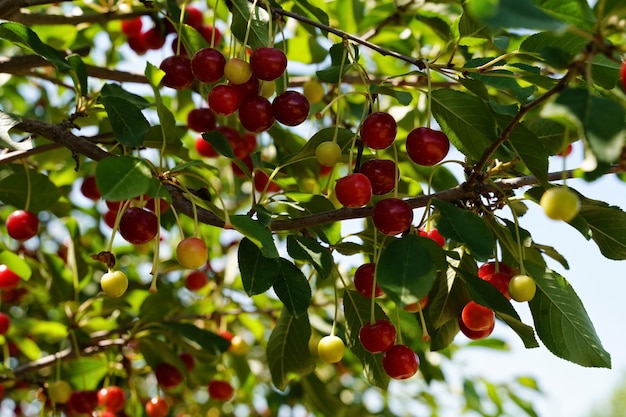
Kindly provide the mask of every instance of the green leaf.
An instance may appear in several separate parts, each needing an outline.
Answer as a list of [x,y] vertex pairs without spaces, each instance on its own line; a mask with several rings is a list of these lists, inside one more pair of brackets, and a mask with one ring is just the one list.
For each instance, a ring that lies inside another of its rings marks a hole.
[[[370,384],[381,389],[386,389],[389,382],[389,377],[384,370],[382,366],[382,355],[375,355],[366,351],[361,344],[358,336],[360,329],[365,323],[369,323],[371,318],[371,299],[364,297],[356,291],[345,289],[343,299],[344,313],[346,321],[346,338],[347,344],[351,352],[362,362],[364,370],[364,374]],[[374,315],[374,320],[385,319],[389,320],[387,316],[378,304],[375,304]]]
[[67,368],[69,373],[65,377],[73,387],[80,387],[85,390],[96,390],[101,384],[102,379],[108,374],[110,370],[108,357],[102,353],[101,355],[92,357],[80,357]]
[[[23,167],[17,167],[16,172],[0,180],[0,201],[18,208],[25,208],[29,193],[31,194],[29,210],[35,213],[49,209],[54,204],[58,201],[61,196],[59,189],[48,177],[34,170],[29,169],[27,177]],[[33,194],[37,198],[32,198]]]
[[32,144],[30,140],[21,141],[19,142],[13,141],[9,134],[10,129],[19,124],[22,121],[19,118],[4,112],[0,111],[0,148],[6,148],[12,150],[27,150],[32,148]]
[[317,412],[322,413],[319,415],[328,416],[343,417],[345,414],[347,406],[332,392],[330,391],[327,383],[323,381],[314,373],[310,373],[303,378],[301,380],[304,390],[304,398],[307,404],[308,405],[312,405]]
[[571,62],[575,55],[582,51],[588,43],[587,39],[583,37],[569,32],[565,33],[557,32],[541,32],[527,37],[520,46],[520,51],[540,54],[549,64],[559,68],[565,68]]
[[611,206],[604,202],[586,198],[579,194],[581,201],[581,208],[579,214],[586,221],[588,226],[591,231],[591,237],[598,246],[602,254],[608,259],[621,260],[626,259],[626,213],[620,208],[615,206]]
[[432,289],[429,295],[429,299],[425,313],[428,320],[435,329],[440,327],[451,321],[456,321],[464,306],[470,299],[469,293],[463,279],[456,274],[456,269],[462,269],[476,274],[477,268],[473,258],[459,249],[454,252],[461,252],[461,259],[457,260],[449,257],[451,268],[449,268],[443,273],[438,274]]
[[382,252],[376,265],[376,282],[387,295],[401,307],[418,301],[428,294],[436,278],[436,269],[429,252],[423,243],[427,238],[420,238],[412,233],[401,238],[393,240]]
[[611,359],[609,353],[605,351],[596,333],[593,325],[581,301],[569,283],[565,278],[553,271],[543,269],[532,264],[526,264],[530,276],[537,282],[537,292],[535,296],[530,302],[530,307],[538,335],[547,348],[554,354],[559,357],[587,367],[611,367]]
[[280,390],[284,390],[287,386],[292,374],[301,376],[306,375],[314,371],[315,367],[315,363],[310,353],[308,344],[311,337],[311,330],[308,315],[304,314],[299,317],[294,317],[285,309],[283,309],[277,323],[270,336],[268,341],[266,353],[273,384]]
[[244,289],[249,296],[264,293],[272,287],[280,275],[280,265],[277,258],[269,258],[265,257],[257,245],[247,238],[243,238],[239,244],[238,257],[239,268]]
[[267,46],[269,43],[268,35],[269,31],[269,15],[262,7],[255,7],[246,0],[233,0],[231,9],[232,17],[231,29],[233,34],[239,41],[244,42],[247,34],[247,44],[253,49]]
[[563,22],[569,23],[582,29],[593,30],[596,20],[588,1],[584,0],[570,0],[566,1],[560,0],[535,0],[534,4],[542,9],[546,13]]
[[292,316],[299,317],[305,314],[311,302],[311,288],[308,281],[300,269],[289,260],[283,258],[279,258],[279,274],[273,285],[273,289],[278,297]]
[[180,30],[180,35],[184,48],[187,52],[189,57],[193,57],[196,52],[201,49],[205,48],[210,47],[209,43],[196,29],[192,27],[187,24],[183,24]]
[[198,345],[202,350],[212,352],[216,354],[226,352],[230,346],[230,341],[213,332],[200,328],[192,323],[172,322],[162,324],[166,327],[171,330],[174,334],[179,335]]
[[234,229],[238,231],[250,240],[260,248],[263,255],[268,258],[278,258],[279,255],[273,239],[273,236],[269,229],[262,226],[259,222],[254,220],[249,215],[235,215],[230,217],[230,221]]
[[98,162],[95,172],[96,182],[101,194],[103,200],[117,201],[126,200],[146,193],[150,186],[152,177],[150,169],[142,159],[130,156],[114,157],[106,158]]
[[[12,341],[20,352],[22,354],[28,358],[29,360],[34,361],[41,358],[42,353],[41,349],[33,339],[25,337],[19,337],[17,338],[12,338],[11,342]],[[46,324],[55,324],[57,323],[47,321]]]
[[334,263],[331,255],[328,249],[323,247],[316,241],[303,236],[289,235],[287,238],[287,250],[290,256],[295,259],[311,263],[316,270],[320,278],[324,279],[329,276],[334,266]]
[[121,98],[133,104],[139,108],[143,109],[150,106],[150,102],[141,96],[130,92],[118,84],[107,83],[102,87],[101,92],[101,96],[110,97],[116,97]]
[[324,25],[329,25],[329,18],[327,14],[321,9],[315,6],[310,4],[308,0],[294,0],[294,4],[298,5],[301,9],[306,11],[309,17],[315,17],[316,20]]
[[124,146],[133,147],[139,147],[143,145],[144,137],[151,125],[137,106],[121,97],[111,96],[100,96],[98,102],[103,105],[108,115],[115,138],[118,141]]
[[611,99],[592,95],[587,88],[570,88],[562,92],[554,102],[543,108],[542,116],[550,118],[565,118],[569,121],[577,124],[584,132],[591,149],[600,162],[614,163],[619,158],[623,145],[623,131],[626,114],[622,105]]
[[[331,63],[328,68],[316,71],[316,75],[321,81],[331,83],[338,83],[346,72],[352,68],[351,61],[344,46],[343,42],[339,42],[332,46],[329,51],[331,58]],[[354,52],[358,57],[358,50],[355,46]]]
[[178,354],[173,351],[174,346],[169,343],[165,342],[154,337],[147,336],[140,339],[139,342],[139,349],[146,362],[153,370],[163,363],[167,363],[176,367],[181,373],[186,374],[187,371],[185,366]]
[[414,97],[409,92],[397,90],[389,87],[372,84],[370,87],[370,92],[373,94],[385,95],[388,96],[393,97],[397,100],[400,105],[406,106],[410,104]]
[[551,16],[538,7],[530,0],[474,0],[468,3],[468,11],[477,19],[485,22],[494,27],[503,28],[521,28],[551,30],[557,30],[565,27],[565,24]]
[[534,135],[534,133],[521,124],[517,124],[512,131],[508,139],[509,143],[521,159],[531,173],[544,184],[548,182],[548,153],[544,147],[542,142]]
[[495,244],[495,240],[491,231],[483,219],[476,214],[470,211],[458,208],[448,202],[436,199],[431,202],[441,214],[438,224],[438,229],[441,234],[447,238],[454,240],[464,245],[475,258],[480,261],[486,261],[493,256],[493,252]]
[[72,78],[74,82],[77,95],[83,96],[87,96],[88,92],[88,82],[87,84],[88,77],[86,68],[84,63],[80,55],[76,54],[70,54],[66,59],[68,63],[72,68]]
[[63,71],[73,69],[66,60],[64,55],[52,47],[44,43],[35,32],[26,26],[15,22],[5,22],[0,24],[0,37],[20,47],[31,51],[49,61],[58,69]]
[[432,109],[433,115],[454,146],[460,151],[469,157],[478,160],[484,152],[496,139],[496,122],[485,102],[473,95],[464,92],[446,89],[432,90]]
[[26,261],[21,257],[12,251],[5,250],[0,252],[0,265],[4,264],[13,272],[18,275],[21,279],[25,281],[29,280],[32,274],[32,270]]
[[215,151],[224,156],[231,159],[235,159],[235,155],[232,146],[224,134],[217,130],[201,133],[202,138],[211,144]]
[[160,92],[160,83],[164,74],[164,72],[152,64],[148,62],[145,69],[144,73],[146,77],[150,82],[154,95],[157,107],[157,113],[159,118],[162,134],[162,140],[166,143],[175,143],[178,139],[178,135],[175,118],[173,114],[163,102]]

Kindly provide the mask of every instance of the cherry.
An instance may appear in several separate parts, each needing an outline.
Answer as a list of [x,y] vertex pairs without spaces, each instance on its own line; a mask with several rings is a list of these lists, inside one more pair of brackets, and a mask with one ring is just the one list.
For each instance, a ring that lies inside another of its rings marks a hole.
[[527,275],[520,275],[522,274],[512,277],[508,285],[508,292],[510,293],[510,297],[516,301],[521,302],[529,301],[533,299],[535,295],[536,291],[536,283],[534,279]]
[[203,266],[207,262],[208,256],[208,252],[207,247],[203,240],[195,237],[189,237],[180,241],[176,249],[176,257],[179,264],[185,268],[192,269]]
[[274,117],[272,113],[272,105],[267,99],[261,96],[247,97],[243,100],[239,107],[239,119],[243,127],[249,131],[257,133],[268,130],[274,123]]
[[73,391],[70,384],[64,380],[56,380],[48,385],[48,397],[52,403],[57,404],[65,404],[68,402],[71,395]]
[[380,353],[385,352],[390,349],[394,345],[396,337],[396,330],[393,324],[389,320],[381,319],[373,323],[365,323],[359,331],[359,339],[365,350],[371,353]]
[[287,58],[283,51],[279,49],[268,47],[261,47],[252,51],[250,58],[250,66],[254,75],[260,79],[266,81],[272,81],[280,77],[285,72],[287,65]]
[[96,391],[88,390],[81,390],[72,392],[69,398],[68,403],[71,409],[78,413],[91,414],[95,410],[98,405],[98,397]]
[[[249,176],[232,160],[231,165],[234,175],[240,178],[246,178]],[[253,170],[253,163],[252,159],[250,155],[246,155],[245,157],[239,158],[247,167],[250,172],[254,171]],[[262,183],[259,179],[258,185],[260,187]],[[262,179],[264,177],[261,175]],[[257,187],[255,184],[255,189]]]
[[411,313],[416,313],[420,311],[425,309],[428,303],[429,299],[429,295],[428,294],[423,297],[417,302],[405,305],[403,308],[404,311]]
[[478,276],[483,279],[488,280],[485,278],[497,272],[499,272],[511,276],[513,275],[513,269],[507,263],[491,261],[484,264],[479,267],[478,272]]
[[327,167],[331,167],[335,165],[341,159],[342,151],[340,146],[335,142],[329,141],[325,141],[320,143],[316,148],[315,152],[316,158],[319,164]]
[[133,37],[129,37],[128,40],[128,44],[129,46],[133,51],[139,55],[143,55],[147,52],[149,48],[146,44],[143,34],[139,34],[139,35]]
[[[151,198],[149,198],[145,203],[145,208],[150,211],[156,213],[156,208],[155,203],[157,199]],[[166,212],[169,208],[169,203],[164,199],[158,199],[159,209],[160,213],[162,213]]]
[[123,238],[129,242],[135,244],[142,244],[151,241],[156,235],[158,227],[158,218],[153,212],[137,207],[129,207],[124,212],[121,217],[119,225],[119,231]]
[[411,160],[420,165],[429,166],[435,165],[445,158],[450,148],[450,143],[448,138],[443,132],[434,130],[426,127],[420,127],[411,131],[408,135],[406,141],[406,151]]
[[154,397],[146,402],[145,407],[146,414],[150,417],[167,417],[169,413],[169,405],[165,399]]
[[259,192],[263,192],[267,185],[267,193],[273,193],[278,192],[281,190],[280,186],[273,181],[268,185],[267,184],[269,180],[269,176],[264,172],[260,170],[256,170],[254,173],[253,183],[256,191]]
[[492,326],[495,321],[495,316],[494,311],[473,301],[469,301],[464,307],[461,314],[461,319],[467,328],[471,330],[478,331],[486,330]]
[[418,230],[419,237],[420,236],[426,237],[436,242],[442,249],[445,245],[445,239],[439,232],[436,228],[433,228],[428,231],[421,229]]
[[420,362],[416,353],[410,348],[408,346],[399,344],[391,347],[385,353],[382,360],[382,366],[386,373],[392,378],[401,380],[410,378],[417,372]]
[[247,154],[251,153],[256,149],[257,145],[257,140],[255,135],[251,133],[245,133],[241,136],[241,140],[245,145],[245,149],[247,150]]
[[381,296],[384,294],[383,290],[379,288],[377,284],[374,284],[375,272],[376,263],[365,263],[357,268],[354,275],[354,284],[357,291],[366,298],[371,298],[373,293],[375,298]]
[[219,156],[219,155],[215,150],[212,145],[201,136],[198,136],[195,141],[194,145],[196,150],[200,155],[211,158],[215,158]]
[[565,157],[571,154],[573,147],[572,143],[568,143],[562,151],[557,154],[558,156]]
[[121,21],[121,29],[124,34],[129,38],[137,36],[141,33],[142,27],[142,21],[141,17],[134,17],[136,18],[126,19]]
[[110,271],[104,274],[101,279],[101,285],[103,292],[112,297],[117,298],[121,296],[125,293],[127,289],[129,284],[127,276],[123,272],[118,270],[119,271]]
[[234,389],[231,384],[227,381],[214,379],[209,382],[208,387],[208,391],[210,398],[219,401],[227,401],[231,399],[234,393]]
[[309,114],[310,104],[306,97],[301,93],[291,90],[287,90],[275,97],[272,103],[272,111],[276,120],[277,120],[284,125],[291,126],[295,126],[300,124],[306,120]]
[[0,290],[7,291],[15,289],[19,284],[21,280],[21,277],[11,270],[8,266],[4,264],[0,264]]
[[148,49],[155,50],[161,49],[165,43],[166,38],[161,28],[157,27],[153,27],[140,35],[143,39],[143,43]]
[[238,85],[246,83],[252,76],[252,71],[249,63],[238,58],[230,58],[226,63],[224,67],[224,74],[230,83],[233,84]]
[[626,61],[623,61],[621,66],[620,73],[620,78],[623,89],[626,91]]
[[303,89],[303,93],[308,100],[310,104],[314,104],[322,101],[325,94],[324,87],[318,81],[314,80],[309,80],[304,83],[302,87]]
[[237,89],[232,86],[223,84],[224,85],[218,85],[213,88],[209,94],[208,99],[209,106],[215,113],[227,116],[235,112],[238,108],[241,102],[242,98]]
[[580,210],[580,201],[577,194],[566,186],[556,187],[550,188],[544,192],[540,200],[540,204],[547,216],[554,220],[562,220],[568,222],[575,218]]
[[483,279],[491,284],[501,293],[508,299],[512,298],[511,297],[508,290],[510,281],[512,277],[512,275],[507,274],[503,272],[495,273],[485,276]]
[[408,230],[413,220],[413,211],[407,202],[403,200],[395,198],[390,198],[378,201],[374,206],[372,214],[372,220],[377,230],[386,235],[396,235],[404,232]]
[[197,108],[191,110],[187,115],[187,124],[189,128],[197,132],[206,132],[214,130],[216,127],[216,117],[212,110],[208,108]]
[[122,388],[118,386],[109,386],[100,389],[97,393],[98,404],[106,409],[115,413],[123,409],[126,401],[125,394]]
[[195,365],[195,360],[192,354],[188,352],[180,352],[179,356],[181,360],[184,364],[188,372],[190,372],[194,369]]
[[112,229],[114,227],[118,212],[114,210],[109,210],[104,213],[102,218],[104,222],[108,227]]
[[4,335],[7,333],[11,323],[10,317],[6,314],[0,312],[0,335]]
[[213,83],[221,79],[224,75],[224,69],[226,62],[224,55],[216,49],[212,48],[204,48],[197,51],[191,59],[191,66],[192,72],[196,79],[204,83]]
[[197,30],[204,24],[204,17],[202,11],[196,7],[192,6],[188,6],[186,9],[185,23],[190,26]]
[[353,173],[338,180],[335,185],[335,193],[338,200],[342,205],[348,208],[356,208],[364,206],[371,200],[372,192],[371,184],[368,178],[364,175],[360,173]]
[[467,327],[462,320],[460,316],[458,319],[459,327],[462,333],[467,337],[472,340],[477,340],[485,338],[489,336],[493,331],[495,327],[495,320],[490,327],[484,330],[472,330]]
[[183,381],[183,374],[174,366],[170,364],[166,363],[161,363],[156,367],[155,371],[155,375],[158,383],[162,388],[167,389],[175,388],[177,386]]
[[13,238],[19,241],[24,241],[33,237],[37,234],[39,227],[39,221],[37,216],[32,212],[24,210],[16,210],[7,217],[6,223],[7,233]]
[[326,363],[335,363],[339,362],[343,358],[345,351],[345,345],[342,339],[337,336],[333,335],[327,335],[320,339],[317,347],[320,359]]
[[213,27],[209,25],[202,25],[198,30],[199,32],[208,43],[212,45],[218,45],[221,41],[222,37],[221,33],[218,29]]
[[392,191],[395,185],[395,179],[399,174],[396,167],[396,163],[392,160],[380,159],[372,159],[363,163],[358,171],[368,177],[372,186],[372,193],[375,195],[382,195]]
[[164,71],[165,75],[162,80],[162,84],[168,87],[178,90],[188,88],[192,83],[194,79],[194,76],[191,69],[191,62],[188,57],[180,55],[174,55],[166,58],[160,63],[160,69]]
[[260,95],[260,82],[258,78],[253,75],[248,81],[244,83],[239,85],[231,84],[236,90],[239,94],[242,100],[242,101],[247,98],[251,97],[255,97]]
[[217,131],[223,134],[226,138],[234,151],[235,157],[239,159],[243,159],[249,155],[249,145],[248,140],[250,139],[242,140],[242,136],[241,136],[238,131],[233,128],[226,126],[218,126]]
[[193,291],[197,291],[203,288],[207,284],[209,280],[207,275],[203,272],[199,271],[191,271],[185,278],[185,286],[188,290]]
[[390,114],[382,112],[374,112],[367,116],[360,127],[361,139],[365,145],[373,149],[385,149],[389,147],[395,139],[397,132],[397,125],[395,120]]
[[99,191],[95,180],[95,176],[89,175],[83,179],[80,189],[81,193],[87,198],[96,201],[100,199],[101,195]]

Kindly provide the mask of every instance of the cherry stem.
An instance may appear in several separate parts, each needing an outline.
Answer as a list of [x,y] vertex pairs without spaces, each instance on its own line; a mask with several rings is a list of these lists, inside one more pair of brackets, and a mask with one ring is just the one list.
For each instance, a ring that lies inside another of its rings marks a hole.
[[336,330],[336,324],[338,316],[338,293],[336,283],[337,282],[333,281],[334,297],[334,302],[335,300],[334,307],[334,311],[333,324],[332,326],[330,335],[334,337]]
[[160,199],[156,197],[155,202],[155,213],[157,217],[158,221],[157,227],[157,231],[156,235],[154,239],[154,249],[152,267],[151,271],[152,279],[150,288],[150,292],[157,292],[158,262],[159,264],[160,243]]
[[423,330],[422,341],[426,342],[427,341],[431,340],[431,336],[429,334],[427,327],[420,300],[417,301],[418,307],[418,312],[420,319],[421,325]]
[[107,246],[107,252],[111,252],[112,250],[114,239],[117,232],[119,228],[119,224],[122,216],[124,212],[130,204],[130,200],[126,200],[123,204],[121,204],[116,215],[115,221],[112,229],[111,236],[109,242]]
[[430,129],[431,125],[432,111],[432,89],[431,78],[430,67],[428,61],[424,60],[426,76],[427,76],[427,118],[426,123],[427,123],[426,127]]
[[[249,17],[247,24],[246,31],[243,42],[242,42],[241,59],[245,61],[246,53],[246,47],[248,40],[251,28],[252,20],[252,12],[251,14],[250,12]],[[254,0],[252,4],[252,9],[254,9],[257,5],[257,0]]]
[[24,158],[23,163],[25,170],[26,183],[27,187],[26,192],[26,198],[24,211],[28,211],[30,206],[31,192],[31,187],[30,170],[28,169],[28,165],[25,158]]
[[219,0],[215,0],[215,2],[213,8],[212,30],[211,34],[211,38],[210,47],[213,48],[215,47],[215,37],[216,29],[217,15],[215,12],[218,6],[219,2]]
[[402,337],[401,326],[400,313],[400,309],[398,305],[396,305],[396,324],[397,330],[398,344],[402,344]]

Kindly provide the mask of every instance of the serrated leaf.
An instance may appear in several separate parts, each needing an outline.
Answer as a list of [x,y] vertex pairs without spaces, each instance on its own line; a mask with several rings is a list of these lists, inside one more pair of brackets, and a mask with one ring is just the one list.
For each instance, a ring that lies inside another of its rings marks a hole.
[[433,115],[454,146],[469,157],[478,160],[484,152],[496,139],[496,122],[485,102],[473,95],[464,92],[446,89],[432,90],[432,109]]
[[174,322],[169,322],[162,325],[171,330],[174,334],[179,335],[197,344],[203,350],[215,353],[223,353],[227,351],[231,344],[230,341],[213,332],[200,328],[192,323]]
[[77,95],[87,96],[88,92],[88,88],[87,79],[88,77],[86,68],[84,63],[80,55],[76,54],[71,54],[65,58],[72,69],[72,78],[74,82]]
[[457,318],[446,322],[442,325],[435,329],[429,329],[429,335],[431,336],[430,347],[431,351],[438,351],[447,348],[453,341],[456,336],[459,332],[459,327]]
[[153,370],[163,363],[167,363],[176,367],[181,373],[186,374],[187,372],[184,364],[178,354],[173,351],[173,347],[168,343],[150,336],[139,339],[139,349],[146,362]]
[[565,27],[564,23],[551,16],[538,7],[530,0],[501,0],[497,2],[490,0],[474,0],[468,4],[468,11],[477,19],[485,22],[494,27],[503,28],[523,28],[532,29],[555,30]]
[[436,278],[436,268],[429,251],[423,244],[424,238],[420,238],[413,234],[409,234],[389,243],[382,252],[376,265],[376,282],[389,298],[401,307],[418,301],[428,294]]
[[332,257],[328,249],[323,247],[316,241],[303,236],[289,235],[287,238],[287,250],[289,255],[295,259],[311,263],[316,270],[320,278],[324,279],[329,276],[334,265]]
[[604,350],[593,325],[581,301],[567,280],[556,272],[537,267],[528,263],[527,268],[530,276],[534,279],[537,285],[537,292],[535,296],[530,302],[530,307],[538,336],[550,351],[557,356],[583,366],[611,368],[611,359],[609,353]]
[[541,183],[546,184],[548,180],[548,153],[539,139],[531,131],[521,124],[517,124],[513,129],[508,140],[513,149],[519,156],[528,169]]
[[196,52],[201,49],[205,48],[210,47],[209,43],[196,29],[192,27],[187,24],[183,24],[180,29],[180,38],[184,47],[188,54],[188,56],[193,57]]
[[314,371],[315,367],[315,363],[310,353],[308,344],[311,337],[311,330],[308,315],[304,314],[297,318],[293,316],[285,309],[283,309],[276,325],[269,338],[266,351],[268,364],[272,379],[272,383],[280,390],[284,390],[287,386],[292,374],[301,375],[306,375]]
[[270,258],[278,258],[279,254],[273,239],[273,235],[268,228],[262,226],[258,221],[253,220],[250,216],[244,215],[235,215],[229,217],[233,228],[248,238],[259,247],[263,255],[264,256]]
[[310,305],[312,296],[310,284],[300,269],[290,261],[280,257],[278,260],[279,269],[279,273],[273,285],[273,289],[278,297],[292,316],[299,317],[305,314]]
[[141,96],[130,92],[118,84],[106,83],[102,88],[100,92],[101,96],[112,97],[118,97],[123,99],[133,104],[139,108],[142,109],[150,106],[150,102]]
[[294,3],[300,7],[303,10],[307,11],[310,17],[315,17],[319,23],[321,23],[325,25],[329,25],[329,18],[327,14],[321,9],[312,5],[306,0],[294,0]]
[[100,96],[98,102],[103,105],[109,117],[109,120],[116,140],[125,146],[132,147],[139,147],[143,145],[144,137],[151,125],[137,106],[121,97],[113,96]]
[[410,104],[413,98],[411,94],[407,92],[394,89],[389,87],[372,84],[370,87],[370,92],[373,94],[377,94],[389,96],[395,98],[400,105],[406,106]]
[[130,156],[113,157],[106,158],[98,162],[95,172],[96,183],[103,200],[116,201],[126,200],[146,193],[150,186],[152,177],[150,169],[142,159]]
[[596,200],[589,199],[579,195],[581,202],[581,208],[579,214],[586,221],[588,226],[591,231],[591,238],[598,246],[602,254],[608,259],[621,260],[626,259],[626,213],[620,208],[615,206],[611,206],[604,202]]
[[533,3],[540,7],[543,11],[559,20],[560,21],[569,23],[577,27],[584,29],[593,30],[596,20],[588,1],[584,0],[570,0],[566,1],[558,0],[537,0]]
[[234,150],[233,150],[232,146],[224,134],[217,130],[201,133],[202,138],[211,144],[215,151],[224,156],[231,159],[235,158]]
[[110,372],[109,364],[109,360],[106,355],[102,354],[101,355],[92,357],[81,357],[76,359],[72,366],[67,368],[65,377],[72,386],[76,387],[80,387],[85,390],[94,390],[101,385],[101,381]]
[[0,37],[18,46],[31,51],[47,60],[56,66],[60,70],[69,70],[72,68],[65,59],[64,55],[52,47],[44,43],[33,30],[22,24],[15,22],[4,22],[0,24]]
[[19,118],[4,112],[0,111],[0,148],[5,148],[13,150],[27,150],[32,148],[32,144],[31,140],[27,140],[18,142],[12,140],[9,134],[9,130],[21,122]]
[[[344,313],[346,321],[346,339],[348,347],[352,352],[361,362],[363,366],[364,374],[370,384],[385,390],[389,382],[389,377],[384,370],[382,366],[382,356],[372,354],[366,351],[361,344],[358,336],[360,329],[365,323],[369,323],[371,318],[371,299],[362,296],[358,292],[346,289],[343,298]],[[379,305],[375,303],[374,316],[374,320],[385,319],[389,319]]]
[[232,15],[232,20],[231,29],[234,36],[241,42],[245,42],[247,37],[247,45],[254,49],[260,47],[266,47],[269,43],[268,35],[269,31],[269,14],[262,7],[255,7],[249,2],[245,0],[233,0],[231,9]]
[[[448,268],[445,273],[438,274],[432,289],[429,295],[429,300],[426,309],[426,316],[434,329],[439,328],[449,321],[456,320],[460,314],[463,307],[470,298],[467,288],[463,281],[457,274],[454,268]],[[467,270],[471,267],[471,271],[475,273],[476,269],[475,262],[468,254],[461,254],[461,261],[450,259],[451,266]]]
[[174,116],[167,106],[164,105],[160,92],[160,83],[164,75],[164,72],[152,64],[148,62],[145,69],[144,74],[149,81],[153,91],[160,123],[162,134],[162,141],[166,143],[174,143],[179,139],[176,127],[176,121]]
[[438,229],[441,234],[447,238],[451,239],[463,244],[478,261],[485,261],[492,257],[495,244],[495,240],[491,231],[485,221],[476,214],[470,211],[458,208],[450,203],[442,200],[434,200],[431,202],[441,214],[438,224]]
[[28,177],[21,167],[17,172],[6,177],[0,180],[0,201],[18,208],[25,208],[29,195],[36,195],[36,198],[30,198],[29,210],[35,213],[49,209],[52,205],[58,201],[61,196],[59,189],[47,176],[30,169],[29,168]]
[[265,257],[257,245],[247,238],[243,238],[239,244],[238,257],[239,268],[244,289],[249,296],[264,293],[272,287],[280,275],[280,265],[277,258],[269,258]]

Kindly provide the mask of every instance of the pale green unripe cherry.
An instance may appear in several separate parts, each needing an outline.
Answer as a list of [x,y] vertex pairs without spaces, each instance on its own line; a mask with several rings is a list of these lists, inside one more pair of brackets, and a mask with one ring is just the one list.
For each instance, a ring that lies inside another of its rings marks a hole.
[[336,363],[340,361],[343,357],[345,352],[345,345],[342,339],[337,336],[329,335],[325,336],[319,341],[317,349],[320,359],[326,363]]
[[324,87],[318,82],[314,80],[308,80],[303,85],[303,93],[308,100],[310,104],[314,104],[320,102],[323,98],[325,94]]
[[327,167],[331,167],[338,163],[341,158],[342,151],[340,146],[335,142],[329,141],[325,141],[318,145],[315,152],[316,158],[319,164]]
[[48,396],[51,402],[55,404],[65,404],[68,402],[73,390],[69,383],[63,380],[58,380],[49,384],[48,389]]
[[127,289],[129,284],[127,276],[121,271],[109,271],[102,276],[101,281],[101,285],[103,292],[112,297],[117,298],[121,296],[125,293]]
[[195,269],[201,267],[207,262],[208,256],[208,250],[205,243],[201,239],[193,237],[188,237],[179,242],[176,249],[176,258],[180,265],[188,269]]
[[550,218],[554,220],[562,220],[568,222],[572,220],[577,215],[580,210],[580,201],[578,195],[566,186],[562,186],[560,187],[554,187],[545,191],[540,200],[540,204],[544,210],[545,214]]
[[510,281],[508,287],[509,294],[513,300],[520,302],[524,302],[529,301],[533,299],[536,293],[536,283],[533,278],[527,275],[520,275],[513,276]]
[[230,58],[226,63],[224,67],[224,73],[226,77],[232,84],[236,85],[240,85],[245,83],[250,79],[252,75],[252,71],[248,62],[242,60],[237,58]]

